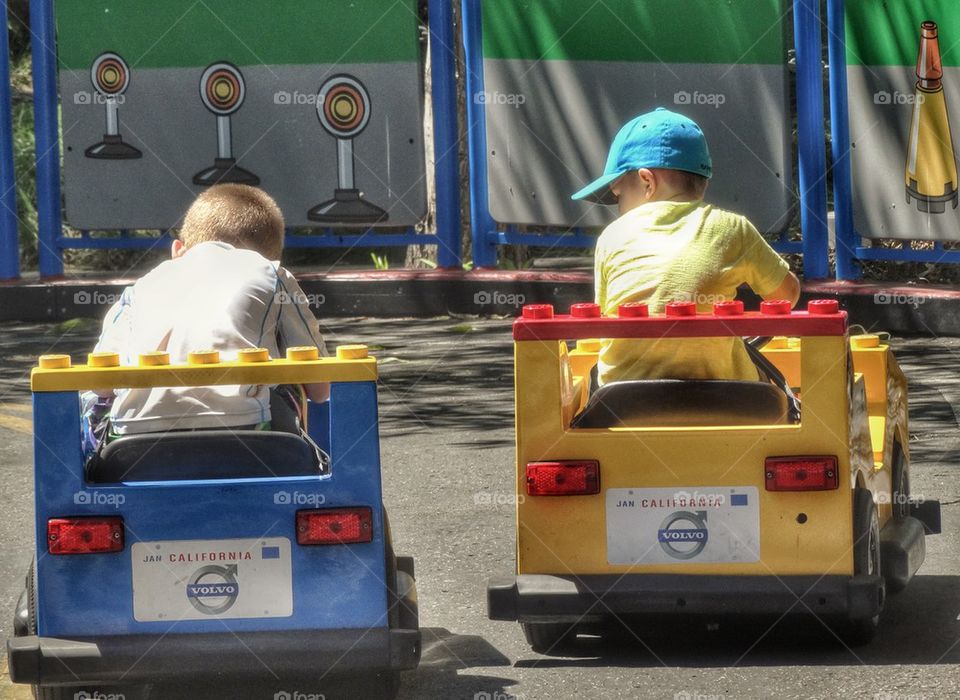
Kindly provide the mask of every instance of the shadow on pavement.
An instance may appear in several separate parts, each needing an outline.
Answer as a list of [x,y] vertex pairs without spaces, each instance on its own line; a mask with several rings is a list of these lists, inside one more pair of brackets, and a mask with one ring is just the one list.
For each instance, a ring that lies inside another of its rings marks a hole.
[[645,627],[643,622],[632,622],[629,629],[616,621],[603,638],[581,636],[576,643],[551,656],[522,659],[517,662],[518,667],[562,668],[583,666],[646,667],[670,666],[689,667],[752,666],[835,666],[856,664],[881,665],[916,664],[960,664],[960,576],[921,576],[914,578],[906,590],[888,599],[877,636],[871,644],[852,648],[845,645],[818,619],[810,616],[785,619],[776,623],[738,620],[720,621],[717,629],[707,629],[706,625],[670,619]]

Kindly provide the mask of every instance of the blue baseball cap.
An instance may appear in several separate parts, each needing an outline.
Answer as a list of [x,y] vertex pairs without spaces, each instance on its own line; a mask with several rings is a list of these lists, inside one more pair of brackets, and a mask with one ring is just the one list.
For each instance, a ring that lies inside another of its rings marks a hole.
[[615,204],[617,199],[610,190],[610,185],[626,172],[643,168],[662,168],[689,172],[710,178],[712,174],[712,163],[704,134],[696,123],[683,115],[661,108],[633,118],[622,127],[611,144],[603,175],[573,195],[574,200],[582,199],[603,204]]

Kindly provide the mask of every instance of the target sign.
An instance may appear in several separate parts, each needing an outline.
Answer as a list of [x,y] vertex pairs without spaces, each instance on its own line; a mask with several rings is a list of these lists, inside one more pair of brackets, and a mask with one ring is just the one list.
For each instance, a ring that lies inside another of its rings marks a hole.
[[122,94],[128,88],[130,77],[129,67],[122,57],[112,52],[107,52],[98,57],[93,64],[91,70],[91,80],[96,90],[106,96],[113,96]]
[[206,69],[202,75],[200,83],[201,98],[206,108],[215,114],[222,116],[227,116],[237,111],[242,104],[245,96],[245,82],[239,69],[231,64],[223,62],[213,64]]
[[366,126],[370,117],[370,98],[364,86],[357,80],[348,76],[334,76],[321,87],[317,102],[318,117],[326,130],[339,139],[350,138],[360,133]]

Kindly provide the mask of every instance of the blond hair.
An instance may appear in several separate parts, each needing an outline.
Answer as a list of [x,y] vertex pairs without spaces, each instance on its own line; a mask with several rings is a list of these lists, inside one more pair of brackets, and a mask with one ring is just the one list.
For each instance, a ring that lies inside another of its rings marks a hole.
[[238,184],[219,184],[211,187],[200,194],[186,213],[180,233],[180,238],[186,248],[208,241],[218,241],[228,243],[238,248],[254,250],[270,260],[278,260],[282,252],[285,226],[282,212],[272,197],[259,188]]

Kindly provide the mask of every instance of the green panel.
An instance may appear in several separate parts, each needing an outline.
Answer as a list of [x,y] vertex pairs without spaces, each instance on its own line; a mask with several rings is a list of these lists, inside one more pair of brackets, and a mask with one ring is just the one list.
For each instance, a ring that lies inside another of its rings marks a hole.
[[846,0],[846,33],[848,65],[872,65],[911,66],[916,64],[920,37],[920,24],[929,19],[939,24],[941,57],[944,66],[960,66],[960,14],[956,0]]
[[56,0],[60,68],[85,71],[99,54],[106,50],[118,52],[135,68],[193,67],[224,59],[240,65],[269,65],[398,62],[419,60],[416,0],[283,0],[267,2],[258,0]]
[[484,57],[495,59],[621,61],[670,63],[781,64],[786,60],[785,34],[789,20],[784,0],[627,0],[484,0],[482,4]]

